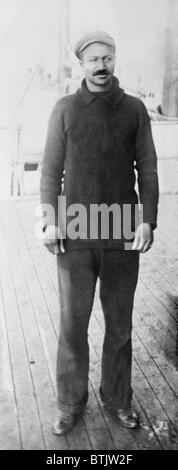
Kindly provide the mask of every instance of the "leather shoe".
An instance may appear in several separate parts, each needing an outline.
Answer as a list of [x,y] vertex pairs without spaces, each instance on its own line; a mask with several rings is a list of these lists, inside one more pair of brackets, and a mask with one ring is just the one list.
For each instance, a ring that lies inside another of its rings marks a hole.
[[67,433],[70,432],[76,423],[80,416],[80,414],[67,414],[65,413],[60,411],[59,414],[57,421],[54,422],[53,427],[53,433],[58,435],[62,435]]
[[127,409],[109,409],[109,410],[113,415],[115,417],[118,419],[119,423],[123,425],[124,427],[132,429],[140,427],[139,426],[139,417],[138,413],[131,408]]

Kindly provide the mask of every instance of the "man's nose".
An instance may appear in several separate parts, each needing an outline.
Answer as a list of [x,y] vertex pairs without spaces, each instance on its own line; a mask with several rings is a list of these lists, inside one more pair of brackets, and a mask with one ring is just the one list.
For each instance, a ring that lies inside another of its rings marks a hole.
[[104,69],[105,67],[105,63],[104,59],[100,58],[99,60],[98,58],[98,63],[97,64],[98,68]]

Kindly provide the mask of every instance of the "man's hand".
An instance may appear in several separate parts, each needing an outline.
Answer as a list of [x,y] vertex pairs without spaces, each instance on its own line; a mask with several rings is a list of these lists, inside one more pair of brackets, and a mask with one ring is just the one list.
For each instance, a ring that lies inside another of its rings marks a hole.
[[139,225],[135,233],[135,238],[133,244],[132,249],[135,250],[139,251],[140,253],[144,253],[148,251],[151,247],[154,241],[153,230],[150,224],[148,223],[143,223]]
[[45,231],[45,237],[43,241],[46,248],[53,254],[60,254],[65,252],[63,241],[62,239],[59,239],[59,232],[58,227],[54,226],[50,225],[52,226],[47,226],[46,230]]

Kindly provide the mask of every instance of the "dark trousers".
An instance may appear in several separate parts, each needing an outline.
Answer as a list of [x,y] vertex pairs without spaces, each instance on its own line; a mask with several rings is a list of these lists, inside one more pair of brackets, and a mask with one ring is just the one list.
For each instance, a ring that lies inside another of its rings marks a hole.
[[57,255],[57,260],[60,300],[60,330],[57,363],[57,378],[58,400],[59,409],[68,413],[79,412],[86,405],[88,394],[89,351],[88,340],[88,326],[93,304],[96,283],[98,276],[100,280],[100,296],[105,322],[105,334],[103,347],[101,377],[100,395],[104,403],[113,408],[129,408],[132,398],[131,375],[132,349],[131,340],[133,299],[138,277],[139,257],[138,252],[107,249],[73,249],[67,250],[65,254]]

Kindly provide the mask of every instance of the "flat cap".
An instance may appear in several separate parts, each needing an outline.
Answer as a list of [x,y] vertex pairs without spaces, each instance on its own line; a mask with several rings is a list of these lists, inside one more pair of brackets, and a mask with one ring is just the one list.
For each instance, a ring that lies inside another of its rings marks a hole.
[[97,42],[105,44],[114,48],[115,50],[115,42],[114,40],[107,32],[103,31],[95,31],[87,33],[79,39],[75,45],[74,50],[75,55],[78,57],[79,57],[80,52],[81,52],[87,47],[92,44]]

